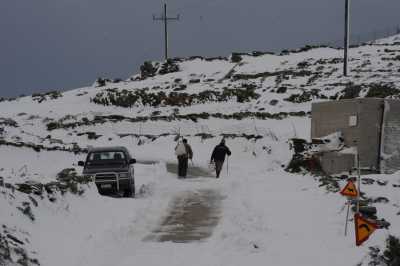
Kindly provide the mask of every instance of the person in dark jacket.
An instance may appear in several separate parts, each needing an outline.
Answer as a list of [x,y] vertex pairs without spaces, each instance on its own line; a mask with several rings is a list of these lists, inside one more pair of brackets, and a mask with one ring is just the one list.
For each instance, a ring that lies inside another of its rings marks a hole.
[[185,178],[187,174],[188,164],[188,160],[193,158],[193,153],[191,147],[187,142],[187,139],[183,139],[182,143],[178,144],[175,150],[177,156],[178,162],[178,176],[184,178]]
[[223,165],[226,155],[230,156],[231,155],[231,151],[229,149],[225,144],[225,140],[223,139],[222,139],[221,143],[215,147],[212,153],[211,158],[211,163],[214,162],[215,164],[216,174],[216,178],[219,178]]

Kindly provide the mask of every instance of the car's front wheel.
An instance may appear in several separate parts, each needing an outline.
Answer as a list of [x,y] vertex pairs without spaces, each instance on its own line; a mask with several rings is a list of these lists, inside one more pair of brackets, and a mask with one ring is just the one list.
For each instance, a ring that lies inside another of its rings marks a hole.
[[104,192],[100,185],[96,184],[99,194],[102,195],[104,194]]
[[131,181],[128,187],[124,192],[124,197],[135,197],[135,186],[134,182]]

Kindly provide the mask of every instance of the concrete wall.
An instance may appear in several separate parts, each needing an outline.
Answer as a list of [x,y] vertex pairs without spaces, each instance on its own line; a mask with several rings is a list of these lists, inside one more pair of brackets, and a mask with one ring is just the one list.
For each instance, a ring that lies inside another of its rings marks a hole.
[[[345,141],[345,145],[350,147],[355,146],[359,146],[360,158],[360,164],[362,168],[375,169],[379,169],[379,160],[381,132],[380,134],[383,111],[383,99],[378,99],[369,98],[367,99],[356,99],[318,103],[312,104],[312,109],[311,138],[319,138],[338,131],[342,131]],[[340,160],[335,164],[336,170],[332,168],[332,171],[341,172],[343,168],[348,167],[347,163],[343,162],[339,164]],[[357,117],[357,123],[356,125],[352,126],[349,123],[351,115]],[[359,113],[358,118],[356,113]]]
[[353,168],[355,164],[355,156],[352,154],[343,154],[335,152],[328,152],[330,153],[325,153],[321,154],[319,158],[321,166],[325,173],[330,174],[337,174],[343,172],[347,172]]
[[374,170],[379,171],[380,167],[380,154],[381,136],[381,132],[384,108],[384,103],[383,99],[362,99],[360,104],[360,117],[359,122],[360,132],[359,138],[360,138],[358,147],[360,159],[360,164],[361,168],[373,169]]
[[381,171],[387,173],[392,173],[400,169],[400,100],[385,100],[385,112],[384,117],[382,138],[381,153],[382,158],[381,165]]
[[342,132],[345,138],[345,146],[353,146],[354,142],[357,138],[359,129],[358,127],[349,127],[349,116],[357,116],[357,105],[352,101],[330,101],[332,102],[314,103],[312,105],[311,137],[312,138],[320,138],[328,135],[338,131]]

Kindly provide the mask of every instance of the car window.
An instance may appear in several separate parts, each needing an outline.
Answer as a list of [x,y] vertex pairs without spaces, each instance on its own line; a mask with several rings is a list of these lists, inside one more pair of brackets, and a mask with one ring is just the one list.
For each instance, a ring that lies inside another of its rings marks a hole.
[[95,162],[93,163],[102,162],[109,162],[116,161],[114,162],[122,161],[126,161],[126,157],[124,153],[120,151],[106,151],[102,152],[93,152],[89,154],[88,158],[88,162]]

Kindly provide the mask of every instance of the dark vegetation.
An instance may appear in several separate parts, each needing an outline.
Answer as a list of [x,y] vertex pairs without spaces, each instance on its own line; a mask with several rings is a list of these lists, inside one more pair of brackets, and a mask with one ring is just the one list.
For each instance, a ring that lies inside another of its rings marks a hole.
[[78,133],[77,136],[80,136],[85,135],[89,138],[87,139],[94,140],[95,140],[101,137],[103,135],[98,135],[94,132],[81,132],[83,133]]
[[303,139],[294,138],[290,140],[290,147],[293,152],[293,157],[288,165],[285,170],[291,173],[301,173],[312,172],[317,170],[320,171],[320,167],[317,161],[306,154],[306,153],[310,148],[310,143]]
[[52,100],[60,98],[63,96],[61,92],[57,91],[48,91],[50,92],[40,93],[35,93],[31,96],[33,100],[38,102],[39,103],[40,103],[47,100]]
[[231,62],[233,63],[237,63],[241,62],[243,58],[241,57],[244,55],[248,56],[257,57],[265,55],[273,55],[276,53],[265,51],[253,51],[249,53],[240,53],[236,52],[232,53],[231,58]]
[[382,58],[383,61],[400,61],[400,55],[397,55],[397,56],[386,58]]
[[14,120],[10,118],[4,118],[0,117],[0,126],[18,127],[18,123]]
[[[94,86],[97,87],[103,87],[107,85],[108,84],[112,83],[114,84],[122,82],[122,79],[119,78],[113,79],[98,77],[100,78],[97,78]],[[79,95],[77,96],[80,96],[85,95],[83,94]]]
[[366,97],[383,98],[389,97],[391,96],[395,96],[399,97],[400,95],[400,90],[395,88],[394,85],[390,84],[370,84],[368,93],[367,93]]
[[287,50],[283,50],[280,54],[281,55],[288,55],[292,53],[299,53],[308,51],[313,49],[320,48],[326,48],[329,46],[323,45],[307,45],[298,49]]
[[231,60],[231,62],[236,63],[238,63],[242,61],[242,57],[240,53],[232,53]]
[[382,250],[378,247],[370,247],[369,255],[370,257],[370,261],[368,265],[371,266],[399,266],[400,264],[400,239],[392,235],[389,235],[386,240],[386,245],[384,249]]
[[[346,87],[341,91],[334,96],[330,98],[334,100],[351,99],[360,97],[360,92],[365,89],[369,89],[365,97],[368,98],[385,98],[389,97],[400,98],[400,90],[396,88],[394,84],[388,83],[380,83],[360,84],[349,83],[345,84],[342,84]],[[337,85],[342,85],[341,83]]]
[[80,148],[80,147],[76,145],[75,144],[73,148],[68,148],[57,146],[51,147],[47,147],[43,145],[39,144],[39,145],[33,143],[17,142],[11,142],[4,140],[0,139],[0,146],[24,147],[27,148],[32,149],[37,152],[40,152],[41,150],[50,151],[59,151],[72,152],[76,154],[82,153],[86,153],[87,149]]
[[82,126],[94,125],[99,124],[103,124],[107,122],[116,122],[125,121],[134,123],[138,122],[157,121],[163,121],[170,122],[176,120],[190,120],[196,122],[200,119],[218,118],[219,119],[240,120],[248,118],[252,118],[264,120],[269,119],[274,119],[281,120],[291,116],[296,117],[304,117],[309,114],[303,111],[297,112],[281,112],[277,113],[259,112],[237,112],[232,114],[228,114],[216,113],[210,114],[205,112],[201,113],[195,113],[184,115],[175,114],[168,116],[150,116],[127,117],[118,115],[100,116],[95,116],[92,121],[86,118],[80,121],[67,123],[60,121],[54,121],[47,124],[47,130],[63,129],[74,128]]
[[[336,176],[326,174],[323,170],[319,162],[318,155],[311,151],[312,144],[303,139],[290,139],[290,146],[293,151],[292,159],[287,166],[285,170],[290,173],[303,174],[303,175],[308,174],[312,175],[319,182],[319,186],[325,188],[328,192],[337,193],[341,190],[339,183],[342,179],[346,181],[353,178],[346,175]],[[383,219],[378,220],[377,213],[377,208],[371,205],[378,202],[381,203],[387,203],[388,199],[383,197],[373,198],[368,198],[365,193],[361,193],[360,211],[363,216],[372,219],[374,219],[380,228],[389,228],[390,223]],[[356,211],[356,200],[351,202],[353,211]],[[364,181],[368,181],[365,177]]]
[[[159,135],[143,134],[120,134],[119,137],[123,138],[128,136],[138,138],[136,139],[144,138],[150,141],[154,141],[162,137],[166,137],[173,136],[176,138],[183,137],[191,137],[191,135],[182,135],[170,133],[164,133]],[[233,139],[239,138],[243,138],[249,140],[256,140],[264,138],[265,137],[261,135],[247,134],[242,133],[244,134],[220,134],[219,136],[221,137]],[[198,137],[199,137],[203,140],[218,137],[214,135],[207,133],[198,133],[193,136]],[[140,142],[143,143],[143,141]]]
[[320,183],[320,187],[325,187],[327,191],[335,193],[339,191],[340,187],[338,181],[340,180],[339,178],[330,176],[324,173],[319,162],[317,158],[311,154],[307,152],[312,145],[305,140],[296,138],[290,140],[290,146],[293,151],[293,155],[291,160],[287,166],[286,165],[285,171],[292,173],[301,174],[306,174],[308,173],[316,177]]
[[5,101],[11,102],[16,100],[19,98],[14,97],[10,98],[0,97],[0,103],[3,102],[7,102]]
[[350,83],[346,85],[345,90],[344,88],[341,92],[342,95],[338,98],[341,99],[353,99],[359,97],[359,95],[362,89],[363,89],[362,85],[356,85],[352,83]]
[[[74,169],[63,169],[57,176],[57,181],[44,184],[36,182],[27,182],[13,185],[9,183],[2,184],[4,187],[2,193],[11,198],[15,198],[15,192],[19,192],[25,194],[26,200],[22,202],[20,206],[15,207],[32,222],[37,221],[33,211],[37,208],[42,200],[47,200],[54,203],[61,197],[67,193],[74,194],[80,196],[84,193],[86,187],[92,182],[91,178],[80,176],[76,173]],[[25,266],[40,265],[39,261],[31,256],[35,252],[28,252],[26,245],[29,244],[29,234],[19,230],[2,225],[0,229],[0,265],[18,265]],[[20,238],[21,233],[25,235]]]
[[300,94],[293,94],[283,100],[288,101],[294,103],[302,103],[310,101],[314,99],[327,99],[327,97],[325,95],[321,94],[319,89],[313,89],[309,90],[305,90]]
[[235,74],[231,76],[234,81],[239,80],[248,80],[253,79],[264,78],[280,76],[304,77],[314,74],[310,71],[306,70],[294,71],[296,70],[282,70],[284,71],[271,72],[267,72],[252,74]]
[[126,108],[140,105],[156,107],[163,106],[189,106],[193,104],[200,104],[208,102],[225,102],[235,98],[237,102],[241,103],[244,102],[248,102],[254,99],[257,99],[261,96],[255,92],[256,87],[249,85],[244,85],[244,88],[238,88],[232,89],[224,87],[222,91],[206,90],[195,94],[191,94],[183,92],[178,92],[174,91],[167,94],[163,91],[154,92],[150,92],[148,88],[133,90],[125,90],[109,89],[104,92],[98,93],[91,101],[95,103],[107,106],[110,105],[124,107]]
[[77,174],[74,168],[68,168],[63,170],[57,174],[57,181],[46,183],[44,184],[37,182],[30,181],[13,185],[11,184],[5,183],[5,187],[11,190],[12,192],[17,191],[29,195],[30,202],[26,201],[22,203],[22,207],[17,208],[32,221],[36,220],[31,207],[31,206],[36,207],[38,206],[38,201],[33,197],[39,197],[40,201],[46,198],[51,202],[56,202],[59,194],[62,196],[68,193],[74,194],[80,196],[85,192],[85,188],[93,180],[89,177],[85,177]]
[[178,59],[168,59],[167,61],[161,64],[158,62],[145,61],[140,67],[140,79],[144,80],[150,77],[153,77],[158,74],[162,75],[170,73],[172,73],[180,71],[179,67],[177,63],[178,62],[182,60]]
[[23,233],[23,238],[15,235],[20,234],[15,228],[11,228],[3,224],[0,230],[0,265],[4,266],[9,265],[31,266],[35,265],[39,266],[40,265],[39,261],[26,251],[25,247],[29,242],[27,233]]

